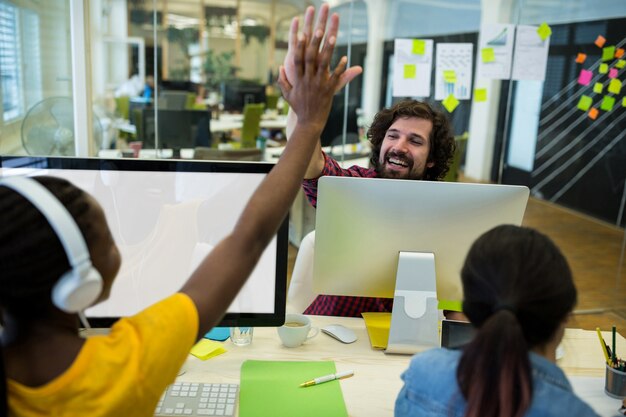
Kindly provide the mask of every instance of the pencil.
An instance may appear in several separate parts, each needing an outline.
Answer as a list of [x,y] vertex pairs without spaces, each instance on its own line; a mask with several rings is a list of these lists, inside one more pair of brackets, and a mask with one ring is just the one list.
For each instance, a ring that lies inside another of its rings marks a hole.
[[607,347],[605,342],[601,334],[600,328],[598,326],[596,329],[601,345],[603,353],[604,354],[607,365],[610,365],[610,360],[609,355],[607,351]]

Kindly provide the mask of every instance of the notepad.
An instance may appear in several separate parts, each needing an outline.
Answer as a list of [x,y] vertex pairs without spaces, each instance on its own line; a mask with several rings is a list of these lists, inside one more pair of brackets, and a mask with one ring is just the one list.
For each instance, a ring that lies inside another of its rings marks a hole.
[[303,388],[299,385],[307,380],[337,372],[334,362],[330,361],[267,361],[247,360],[242,364],[240,383],[239,417],[290,417],[294,416],[305,417],[318,417],[322,416],[343,417],[348,416],[339,380],[332,381],[309,387]]
[[391,320],[391,313],[385,312],[364,312],[360,314],[363,316],[372,348],[377,349],[386,349],[388,343]]

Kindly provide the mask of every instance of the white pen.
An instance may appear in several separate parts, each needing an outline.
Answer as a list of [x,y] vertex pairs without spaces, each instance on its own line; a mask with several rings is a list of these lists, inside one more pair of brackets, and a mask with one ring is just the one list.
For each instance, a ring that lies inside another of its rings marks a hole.
[[300,387],[307,387],[320,384],[331,381],[350,377],[354,375],[354,371],[350,370],[348,371],[340,372],[332,374],[327,375],[313,379],[300,384]]

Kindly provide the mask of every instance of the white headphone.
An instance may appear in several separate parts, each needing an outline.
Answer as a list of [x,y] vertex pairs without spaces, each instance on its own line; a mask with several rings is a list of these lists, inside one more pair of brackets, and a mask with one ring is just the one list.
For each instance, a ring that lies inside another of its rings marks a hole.
[[53,194],[38,182],[30,178],[21,176],[6,177],[0,181],[0,185],[13,189],[32,203],[44,216],[57,235],[65,250],[71,269],[63,274],[52,289],[52,300],[55,306],[64,311],[70,313],[80,312],[95,302],[102,290],[103,285],[101,275],[92,265],[88,249],[81,233],[76,223],[68,211]]

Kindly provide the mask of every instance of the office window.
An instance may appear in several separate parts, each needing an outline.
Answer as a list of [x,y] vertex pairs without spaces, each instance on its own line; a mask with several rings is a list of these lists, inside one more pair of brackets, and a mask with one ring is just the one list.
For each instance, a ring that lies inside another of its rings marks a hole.
[[3,113],[3,121],[7,122],[19,117],[22,112],[21,106],[22,100],[20,92],[22,83],[21,79],[18,28],[19,30],[18,11],[16,7],[4,1],[0,1],[0,72],[2,93]]

